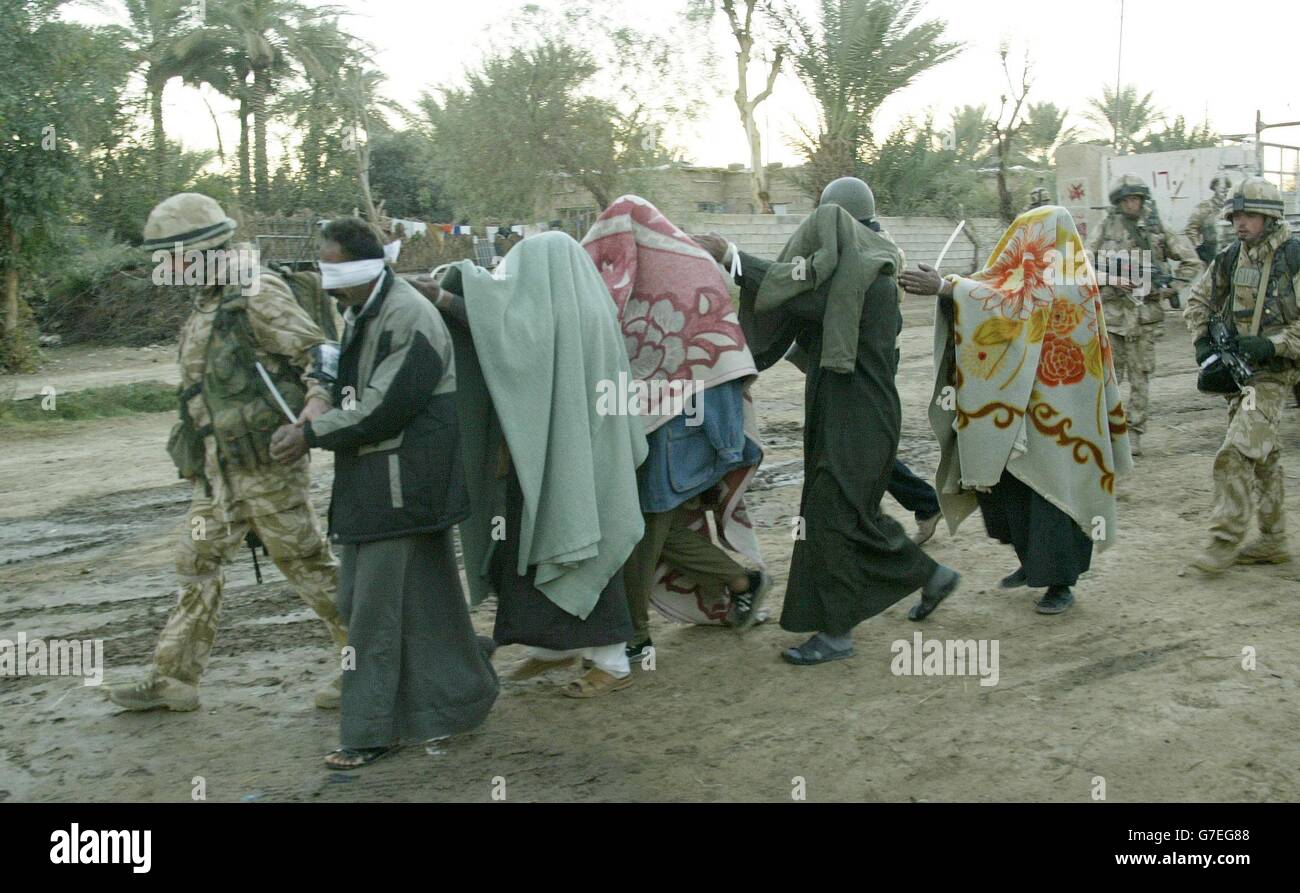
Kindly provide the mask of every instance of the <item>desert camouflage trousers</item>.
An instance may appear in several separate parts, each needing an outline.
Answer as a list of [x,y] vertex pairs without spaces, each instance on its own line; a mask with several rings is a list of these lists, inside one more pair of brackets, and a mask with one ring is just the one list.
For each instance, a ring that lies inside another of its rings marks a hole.
[[1152,325],[1136,325],[1132,328],[1138,334],[1124,335],[1111,334],[1111,341],[1114,365],[1118,381],[1123,382],[1126,378],[1130,384],[1130,396],[1124,403],[1129,428],[1141,434],[1145,433],[1149,398],[1149,377],[1155,370],[1155,330],[1159,327]]
[[224,583],[223,565],[236,558],[250,528],[256,532],[273,561],[302,600],[323,620],[337,647],[346,646],[347,632],[334,603],[337,586],[337,562],[319,527],[317,514],[309,502],[255,515],[227,524],[214,519],[212,500],[198,486],[177,545],[176,562],[181,594],[163,629],[154,656],[154,674],[196,686],[206,666],[216,637]]
[[[1300,372],[1292,371],[1259,375],[1253,381],[1253,409],[1250,404],[1252,394],[1236,395],[1229,400],[1229,422],[1224,441],[1214,459],[1214,505],[1210,520],[1212,537],[1239,545],[1246,535],[1254,501],[1259,531],[1264,538],[1285,538],[1284,470],[1281,464],[1281,443],[1279,429],[1293,387],[1300,378]],[[1251,497],[1257,487],[1257,501]]]

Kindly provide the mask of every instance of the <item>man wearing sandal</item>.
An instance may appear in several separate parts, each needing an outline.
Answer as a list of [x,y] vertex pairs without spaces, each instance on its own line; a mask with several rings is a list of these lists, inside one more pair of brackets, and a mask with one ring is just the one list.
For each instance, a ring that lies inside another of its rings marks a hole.
[[901,257],[898,247],[879,233],[874,198],[866,182],[843,177],[825,187],[818,208],[791,237],[775,263],[741,252],[717,234],[695,239],[724,266],[732,263],[740,293],[740,320],[760,372],[788,355],[806,372],[804,440],[805,478],[799,513],[802,537],[795,541],[780,623],[787,631],[813,634],[803,643],[785,650],[781,658],[794,665],[809,666],[852,657],[852,629],[919,589],[922,596],[907,615],[916,622],[927,617],[958,588],[959,574],[928,557],[880,507],[893,472],[901,429],[901,407],[895,382],[897,337],[902,325],[897,278]]
[[450,267],[439,284],[423,278],[418,287],[452,322],[458,361],[458,401],[471,515],[460,527],[466,571],[474,602],[494,593],[498,601],[494,638],[499,645],[530,645],[528,657],[510,678],[520,680],[573,664],[581,655],[592,667],[562,691],[569,697],[591,699],[632,685],[626,646],[633,633],[621,568],[644,532],[635,471],[648,452],[641,420],[622,407],[604,405],[599,395],[629,373],[629,362],[608,290],[590,258],[569,235],[550,231],[518,243],[492,274],[464,260]]
[[290,463],[315,446],[335,453],[335,471],[329,516],[330,538],[341,551],[338,605],[350,631],[343,659],[340,748],[325,758],[330,769],[357,769],[391,752],[403,741],[429,741],[472,730],[483,722],[497,697],[499,685],[488,651],[475,636],[461,586],[452,543],[451,527],[465,516],[468,505],[459,457],[459,430],[456,415],[456,373],[450,336],[439,314],[385,263],[382,236],[375,227],[357,218],[341,218],[325,226],[320,256],[323,287],[347,307],[333,409],[312,420],[278,429],[272,442],[272,456]]

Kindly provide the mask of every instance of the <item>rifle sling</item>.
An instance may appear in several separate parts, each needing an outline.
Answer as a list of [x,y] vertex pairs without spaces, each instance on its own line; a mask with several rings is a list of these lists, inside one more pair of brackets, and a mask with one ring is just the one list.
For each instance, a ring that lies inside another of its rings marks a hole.
[[1272,252],[1264,266],[1259,284],[1256,293],[1256,304],[1249,334],[1253,336],[1257,335],[1261,324],[1266,295],[1271,273],[1273,261],[1276,256],[1277,252]]

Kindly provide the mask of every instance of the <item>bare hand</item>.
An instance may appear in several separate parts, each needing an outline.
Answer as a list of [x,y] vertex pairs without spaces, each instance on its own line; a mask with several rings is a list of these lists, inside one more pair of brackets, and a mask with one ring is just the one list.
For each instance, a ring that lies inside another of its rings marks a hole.
[[935,269],[925,264],[918,264],[918,271],[906,270],[899,274],[899,282],[908,293],[919,295],[940,295],[946,282]]
[[291,464],[307,453],[308,449],[303,428],[299,425],[290,425],[286,424],[277,429],[272,438],[270,446],[270,455],[274,460],[283,464]]
[[436,304],[442,291],[439,285],[431,276],[424,275],[407,280],[413,287],[431,301]]
[[333,408],[329,401],[315,396],[308,400],[306,405],[298,417],[297,422],[300,425],[313,421]]
[[728,239],[715,231],[708,234],[690,236],[692,240],[702,249],[712,256],[717,263],[722,263],[728,248]]

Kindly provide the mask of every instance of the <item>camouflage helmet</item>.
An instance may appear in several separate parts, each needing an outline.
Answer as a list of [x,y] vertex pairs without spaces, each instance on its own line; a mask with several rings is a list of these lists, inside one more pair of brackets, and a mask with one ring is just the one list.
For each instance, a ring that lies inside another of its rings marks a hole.
[[1232,185],[1230,178],[1224,174],[1218,174],[1210,181],[1210,189],[1215,192],[1221,186],[1226,189],[1230,189]]
[[1112,205],[1117,205],[1124,198],[1131,195],[1139,195],[1145,200],[1150,200],[1151,196],[1149,188],[1140,176],[1130,172],[1122,175],[1114,184],[1109,194],[1109,200]]
[[845,209],[855,219],[861,221],[871,220],[875,215],[875,198],[870,188],[863,180],[853,177],[845,177],[834,180],[826,186],[821,195],[819,205],[835,204]]
[[217,247],[227,242],[236,228],[236,222],[229,218],[215,200],[202,194],[189,192],[174,195],[157,205],[150,213],[144,228],[142,247],[147,250],[170,249],[177,243],[181,243],[183,250],[203,250]]
[[1270,181],[1262,177],[1252,176],[1244,179],[1233,191],[1223,213],[1224,218],[1231,221],[1234,214],[1242,212],[1258,213],[1270,218],[1281,219],[1283,215],[1283,201],[1278,187]]

